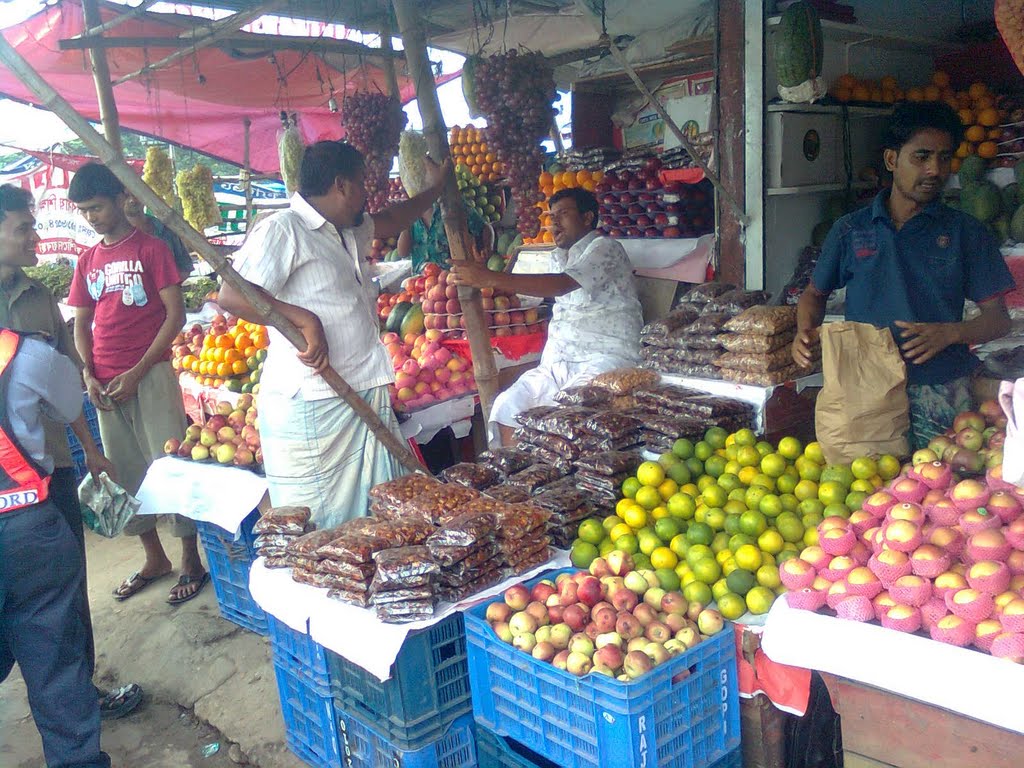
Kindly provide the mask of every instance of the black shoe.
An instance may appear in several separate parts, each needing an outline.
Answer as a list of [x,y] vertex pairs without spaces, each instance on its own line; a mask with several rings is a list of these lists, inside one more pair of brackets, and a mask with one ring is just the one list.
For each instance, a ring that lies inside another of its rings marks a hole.
[[143,691],[139,685],[132,683],[106,692],[96,687],[96,691],[99,701],[101,720],[121,719],[136,709],[143,699]]

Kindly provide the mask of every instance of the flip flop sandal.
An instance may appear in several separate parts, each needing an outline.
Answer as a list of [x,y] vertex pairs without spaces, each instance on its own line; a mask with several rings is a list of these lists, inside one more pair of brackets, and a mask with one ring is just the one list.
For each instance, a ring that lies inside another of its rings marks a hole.
[[124,717],[136,709],[143,699],[143,690],[139,685],[132,683],[105,693],[97,689],[100,699],[100,714],[101,720],[112,720]]
[[[165,573],[154,577],[144,577],[139,570],[130,576],[116,589],[112,593],[116,600],[121,601],[128,599],[152,584],[171,575],[171,570]],[[120,591],[126,589],[128,591]]]
[[197,579],[184,573],[180,578],[177,583],[179,587],[193,584],[198,582],[197,588],[191,593],[179,598],[169,597],[166,602],[171,605],[179,605],[196,597],[203,589],[210,579],[209,572],[205,572]]

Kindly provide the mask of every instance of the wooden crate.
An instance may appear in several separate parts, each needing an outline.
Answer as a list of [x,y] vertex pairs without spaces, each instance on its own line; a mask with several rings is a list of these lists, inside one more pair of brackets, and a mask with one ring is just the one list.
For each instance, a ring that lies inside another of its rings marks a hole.
[[829,674],[822,673],[835,709],[841,715],[845,768],[932,768],[943,766],[962,768],[1019,768],[1024,762],[1024,735],[1010,731],[892,693]]

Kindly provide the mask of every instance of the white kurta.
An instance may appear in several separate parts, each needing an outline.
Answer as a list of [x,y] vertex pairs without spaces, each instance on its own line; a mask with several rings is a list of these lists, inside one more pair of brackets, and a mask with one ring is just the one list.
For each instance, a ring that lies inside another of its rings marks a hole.
[[496,399],[490,415],[492,442],[496,431],[494,425],[516,426],[515,416],[522,411],[535,406],[551,404],[556,393],[564,388],[585,382],[598,373],[618,367],[636,365],[639,361],[639,335],[642,325],[642,312],[629,259],[620,242],[591,232],[567,250],[555,249],[551,254],[551,272],[567,274],[579,284],[579,288],[556,299],[546,344],[538,367],[526,373]]

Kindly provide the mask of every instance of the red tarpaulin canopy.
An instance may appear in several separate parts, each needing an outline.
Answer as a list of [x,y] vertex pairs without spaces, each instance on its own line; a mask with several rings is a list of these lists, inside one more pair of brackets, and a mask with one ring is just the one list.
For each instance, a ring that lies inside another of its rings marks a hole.
[[[197,51],[164,68],[139,76],[113,88],[122,128],[157,137],[237,164],[243,165],[243,119],[250,119],[250,166],[254,171],[267,173],[279,170],[276,137],[281,128],[280,110],[299,114],[299,128],[306,142],[341,137],[340,114],[331,112],[328,104],[333,90],[339,109],[345,94],[365,90],[387,92],[387,79],[379,57],[317,52],[318,37],[310,37],[309,50],[274,50],[274,36],[235,32],[232,41],[244,36],[252,45],[211,46]],[[9,42],[83,117],[99,120],[96,94],[86,50],[61,51],[58,42],[81,34],[85,27],[80,3],[61,2],[2,32]],[[194,29],[208,29],[208,20],[178,15],[146,13],[142,18],[126,21],[110,32],[109,37],[175,38]],[[108,48],[107,57],[113,82],[179,50],[181,46]],[[0,66],[0,95],[38,105],[34,95],[11,72]],[[415,98],[414,84],[404,75],[404,60],[395,61],[403,104]],[[130,10],[127,6],[100,3],[103,23]],[[453,72],[437,80],[441,84],[459,75]]]

